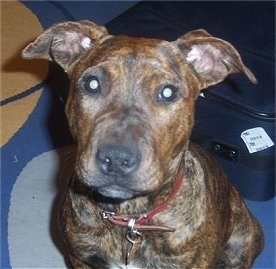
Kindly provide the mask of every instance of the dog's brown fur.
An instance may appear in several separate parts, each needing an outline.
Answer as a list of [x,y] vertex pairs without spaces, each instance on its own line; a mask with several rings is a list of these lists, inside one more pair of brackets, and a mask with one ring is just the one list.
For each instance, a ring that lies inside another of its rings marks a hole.
[[[175,232],[167,233],[145,232],[141,247],[135,254],[128,268],[249,268],[263,247],[263,235],[260,227],[255,218],[250,214],[237,190],[229,184],[223,172],[210,156],[189,141],[193,125],[195,101],[200,90],[223,80],[228,74],[239,72],[245,74],[253,83],[257,82],[254,76],[243,64],[238,53],[229,43],[211,36],[204,30],[197,30],[184,35],[174,42],[170,42],[159,40],[109,35],[104,27],[87,21],[56,24],[39,36],[36,41],[25,48],[23,54],[25,58],[51,58],[64,68],[69,76],[71,85],[66,110],[71,131],[77,142],[77,151],[75,173],[72,183],[66,192],[61,213],[64,233],[72,266],[76,268],[125,268],[125,255],[128,250],[128,243],[125,237],[125,229],[114,226],[100,216],[103,210],[113,211],[119,214],[133,214],[147,212],[168,198],[174,186],[178,174],[184,174],[184,182],[174,198],[165,209],[148,221],[148,225],[161,225],[176,228]],[[127,154],[126,161],[111,169],[110,160],[115,161],[123,155]],[[163,97],[165,87],[169,87],[169,98],[173,89],[173,99]],[[96,92],[92,91],[86,79],[92,79]],[[114,159],[99,157],[103,154],[111,154]]]

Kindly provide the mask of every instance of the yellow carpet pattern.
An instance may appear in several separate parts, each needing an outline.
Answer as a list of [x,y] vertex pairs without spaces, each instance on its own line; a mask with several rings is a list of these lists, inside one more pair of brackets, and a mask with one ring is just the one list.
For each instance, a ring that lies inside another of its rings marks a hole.
[[[21,51],[29,42],[34,40],[37,35],[42,32],[42,27],[34,14],[22,4],[16,1],[1,1],[1,86],[1,101],[14,96],[36,85],[45,79],[47,74],[48,66],[44,61],[41,65],[41,60],[33,61],[28,61],[21,58]],[[7,143],[9,139],[13,136],[24,123],[33,110],[41,94],[41,89],[23,98],[1,106],[1,136],[0,147]]]

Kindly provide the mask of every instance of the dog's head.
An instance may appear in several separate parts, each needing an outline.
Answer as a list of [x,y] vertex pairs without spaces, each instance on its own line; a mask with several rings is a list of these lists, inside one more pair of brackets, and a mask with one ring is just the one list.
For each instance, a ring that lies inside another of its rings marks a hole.
[[70,80],[70,89],[66,111],[72,133],[76,139],[78,148],[76,166],[76,173],[81,181],[104,196],[123,200],[157,191],[173,181],[181,166],[180,166],[190,135],[193,124],[195,101],[200,91],[223,80],[229,73],[243,72],[253,83],[257,82],[254,76],[243,64],[238,53],[229,43],[211,36],[204,30],[192,31],[171,42],[161,40],[109,35],[105,28],[88,21],[68,22],[53,25],[23,50],[23,58],[50,58],[57,62],[68,73]]

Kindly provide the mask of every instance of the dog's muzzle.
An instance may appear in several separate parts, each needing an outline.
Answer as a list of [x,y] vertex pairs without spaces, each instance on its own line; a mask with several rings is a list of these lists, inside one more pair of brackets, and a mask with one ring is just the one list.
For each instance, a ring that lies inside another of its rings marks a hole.
[[141,156],[139,152],[136,147],[131,144],[131,146],[114,143],[104,143],[99,145],[96,153],[95,160],[96,165],[99,172],[103,179],[102,181],[98,181],[97,186],[97,192],[104,196],[119,199],[129,199],[137,195],[137,192],[133,188],[133,180],[135,172],[137,171],[140,164]]

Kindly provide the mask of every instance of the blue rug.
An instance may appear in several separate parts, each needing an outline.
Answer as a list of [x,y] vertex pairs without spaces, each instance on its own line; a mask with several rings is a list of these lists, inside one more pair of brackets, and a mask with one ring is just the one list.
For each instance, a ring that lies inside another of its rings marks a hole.
[[[1,146],[1,268],[64,268],[65,264],[62,255],[62,245],[55,229],[54,210],[56,206],[56,196],[59,190],[64,186],[69,175],[74,153],[73,141],[68,130],[64,113],[64,102],[68,81],[62,70],[50,64],[49,71],[46,75],[41,71],[41,77],[31,80],[34,84],[24,84],[24,75],[22,83],[15,84],[20,90],[1,99],[1,113],[8,111],[5,121],[12,125],[21,114],[26,113],[18,125],[7,134]],[[103,25],[136,2],[109,1],[111,2],[75,1],[22,1],[16,7],[31,13],[33,17],[31,23],[37,23],[38,28],[45,29],[57,21],[89,19]],[[249,208],[259,221],[264,229],[266,243],[263,251],[256,261],[253,268],[276,268],[275,263],[275,198],[265,202],[246,201]],[[24,70],[25,66],[20,66],[20,70],[13,70],[13,65],[8,63],[6,67],[6,72],[16,74],[16,72]],[[18,22],[24,26],[27,21],[20,21],[20,14],[16,13]],[[2,131],[8,126],[2,126]],[[25,40],[26,45],[29,40]],[[46,67],[46,62],[42,62]]]

